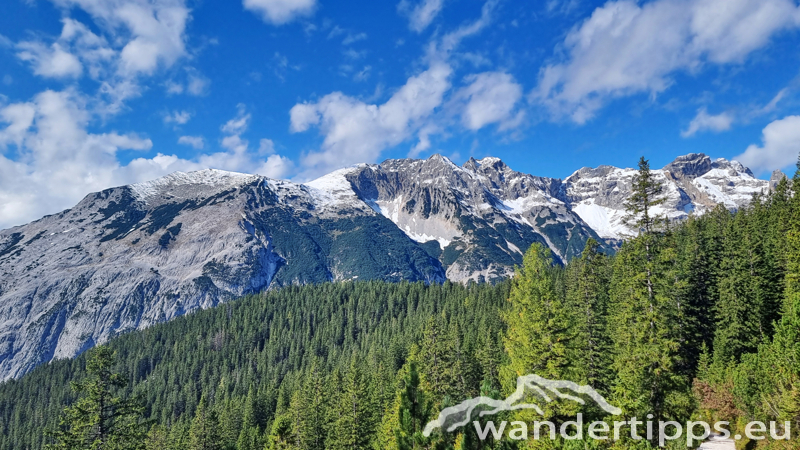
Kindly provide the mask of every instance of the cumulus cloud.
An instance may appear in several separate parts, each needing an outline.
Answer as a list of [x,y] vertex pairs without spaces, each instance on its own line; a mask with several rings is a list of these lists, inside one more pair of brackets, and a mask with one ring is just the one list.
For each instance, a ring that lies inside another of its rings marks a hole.
[[795,115],[774,121],[766,126],[762,132],[762,145],[751,145],[740,155],[734,158],[757,173],[784,168],[796,162],[800,153],[800,116]]
[[[97,99],[103,103],[96,106],[106,114],[115,114],[122,110],[125,101],[141,94],[140,77],[153,75],[158,69],[170,67],[187,54],[184,41],[186,24],[189,19],[189,10],[183,0],[52,0],[63,11],[62,32],[53,42],[46,42],[41,39],[26,40],[13,45],[18,58],[30,64],[35,75],[52,78],[78,78],[85,74],[98,83]],[[208,80],[196,73],[188,82],[187,92],[197,95],[206,91]],[[68,16],[76,8],[81,8],[94,22],[101,34],[95,34],[86,24]]]
[[590,17],[570,32],[561,46],[565,60],[545,66],[540,73],[539,85],[531,97],[547,107],[555,117],[567,116],[577,123],[583,123],[592,118],[598,109],[611,99],[639,93],[659,94],[673,83],[671,76],[677,71],[697,71],[706,63],[739,63],[755,50],[764,47],[776,33],[787,28],[800,26],[800,10],[793,0],[657,0],[641,4],[632,0],[611,1],[596,9]]
[[205,144],[204,138],[201,136],[181,136],[178,140],[179,144],[193,147],[195,149],[203,149]]
[[444,95],[450,88],[451,66],[438,62],[425,71],[409,79],[386,103],[379,105],[366,103],[338,92],[327,95],[317,102],[297,104],[290,110],[291,132],[302,132],[317,126],[324,138],[321,150],[304,155],[302,162],[307,171],[300,176],[311,177],[322,174],[332,169],[360,162],[374,162],[384,149],[397,145],[413,136],[442,103]]
[[[445,111],[445,102],[449,96],[453,96],[451,79],[453,71],[451,61],[454,53],[463,40],[479,33],[489,25],[498,0],[487,0],[484,4],[479,19],[464,24],[430,42],[423,60],[427,65],[427,69],[411,77],[384,104],[376,104],[338,92],[331,93],[314,102],[297,103],[290,111],[290,131],[295,133],[304,132],[316,127],[323,137],[321,149],[305,154],[301,159],[303,170],[296,177],[301,180],[314,178],[335,169],[356,163],[376,161],[385,150],[414,138],[418,141],[410,148],[409,156],[415,156],[431,147],[431,137],[446,131],[451,111]],[[479,128],[490,123],[512,124],[510,113],[519,97],[513,79],[501,76],[476,76],[466,78],[472,87],[455,96],[457,100],[449,103],[465,109],[465,124]],[[491,110],[484,113],[477,111],[482,102],[485,106],[492,102]],[[332,34],[342,34],[346,30],[333,28]],[[489,86],[492,81],[499,81],[503,84],[497,87]]]
[[[225,135],[221,141],[221,146],[229,151],[200,157],[199,162],[210,167],[218,167],[223,165],[231,170],[249,173],[255,173],[274,178],[283,178],[294,169],[293,162],[288,158],[275,154],[273,141],[266,139],[261,139],[257,151],[250,151],[249,141],[243,138],[242,134],[247,131],[251,118],[244,105],[240,103],[237,107],[237,115],[221,126],[221,130]],[[266,160],[261,159],[266,156]]]
[[[264,154],[249,150],[247,142],[238,135],[228,133],[227,137],[236,136],[240,145],[230,145],[220,152],[203,154],[191,159],[159,153],[152,157],[139,157],[126,164],[120,163],[117,153],[122,150],[150,151],[154,145],[151,140],[133,133],[91,133],[88,128],[96,118],[88,107],[89,99],[72,89],[61,91],[46,90],[29,101],[9,104],[0,106],[0,229],[21,224],[72,206],[88,193],[115,186],[148,180],[179,170],[184,171],[212,168],[260,174],[275,177],[283,177],[293,169],[292,161],[274,153],[274,147],[262,142]],[[238,115],[222,127],[226,132],[241,133],[247,129],[247,123],[242,123],[242,116],[249,116],[241,108]],[[201,148],[203,141],[201,137],[183,136],[179,143]],[[14,149],[15,159],[9,159],[9,149]]]
[[519,123],[522,117],[522,111],[515,113],[515,107],[522,96],[522,86],[515,81],[514,77],[509,74],[501,72],[486,72],[466,77],[467,86],[459,90],[455,96],[458,101],[465,103],[461,117],[463,126],[471,130],[478,130],[489,124],[498,123],[502,129],[510,128]]
[[464,39],[477,34],[490,25],[493,19],[493,14],[499,0],[487,0],[482,7],[480,18],[472,22],[467,23],[446,34],[439,40],[435,40],[430,43],[428,50],[428,58],[432,60],[447,60]]
[[701,108],[695,117],[690,123],[687,129],[681,132],[681,136],[685,138],[693,136],[698,132],[708,130],[719,132],[726,131],[730,129],[734,119],[732,115],[726,112],[721,113],[717,115],[708,115],[706,108]]
[[115,155],[118,150],[148,150],[153,146],[151,141],[133,134],[104,133],[100,134],[89,133],[86,129],[90,118],[85,106],[85,99],[72,90],[57,92],[48,90],[39,94],[30,102],[7,105],[0,109],[0,119],[6,126],[0,133],[0,149],[7,149],[11,144],[17,147],[15,161],[0,154],[0,228],[23,223],[49,213],[54,213],[73,204],[88,192],[108,187],[130,178],[130,173],[120,166]]
[[173,123],[179,125],[183,125],[189,122],[192,116],[192,114],[188,111],[174,111],[170,114],[166,114],[163,118],[164,124],[169,124]]
[[442,10],[444,5],[444,0],[422,0],[413,6],[409,0],[402,0],[398,5],[398,11],[409,18],[409,28],[413,31],[419,33],[425,30]]
[[290,22],[299,17],[310,16],[316,10],[316,0],[243,0],[243,4],[244,8],[260,15],[265,22],[275,25],[281,25]]
[[56,4],[65,8],[79,7],[89,13],[97,23],[114,36],[126,37],[119,53],[120,62],[118,69],[123,75],[152,74],[160,64],[169,66],[185,54],[185,27],[190,14],[184,0],[143,0],[139,1],[127,0],[53,0]]
[[79,58],[63,48],[61,44],[57,42],[48,47],[44,44],[40,42],[28,42],[20,42],[17,46],[18,51],[17,56],[23,61],[31,63],[34,74],[45,77],[58,78],[72,77],[77,78],[81,76],[83,68]]

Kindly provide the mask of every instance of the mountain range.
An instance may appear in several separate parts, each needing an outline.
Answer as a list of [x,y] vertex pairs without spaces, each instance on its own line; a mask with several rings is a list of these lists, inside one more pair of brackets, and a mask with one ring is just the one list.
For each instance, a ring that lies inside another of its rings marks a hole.
[[[636,170],[604,166],[580,169],[565,179],[539,177],[514,171],[498,158],[471,159],[461,167],[441,155],[424,160],[400,159],[345,168],[304,184],[251,175],[212,170],[172,174],[152,181],[91,193],[73,208],[0,233],[0,379],[18,378],[39,364],[58,358],[68,358],[124,332],[144,327],[247,294],[288,285],[350,280],[489,282],[510,276],[532,242],[547,245],[561,264],[579,254],[590,237],[612,252],[631,231],[624,223],[624,205]],[[676,220],[705,212],[721,203],[732,210],[747,204],[754,194],[766,192],[781,174],[775,173],[771,181],[760,180],[738,162],[692,154],[680,157],[654,174],[663,184],[667,201],[655,212]]]

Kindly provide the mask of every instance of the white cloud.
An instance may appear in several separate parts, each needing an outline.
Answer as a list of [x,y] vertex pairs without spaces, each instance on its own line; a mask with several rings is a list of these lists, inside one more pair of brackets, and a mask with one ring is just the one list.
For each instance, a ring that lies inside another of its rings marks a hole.
[[181,136],[178,141],[179,144],[184,145],[190,146],[194,148],[199,150],[204,148],[205,144],[204,138],[201,136]]
[[275,146],[273,141],[269,139],[264,138],[259,141],[258,155],[271,155],[275,153]]
[[492,16],[499,0],[487,0],[482,7],[480,18],[472,22],[464,24],[455,30],[444,35],[440,40],[431,42],[428,49],[428,58],[432,60],[446,60],[465,38],[478,34],[492,22]]
[[[415,156],[431,147],[431,136],[446,131],[446,113],[443,107],[447,95],[451,90],[451,78],[453,70],[450,61],[453,53],[464,39],[477,34],[489,25],[498,0],[488,0],[483,5],[480,18],[465,24],[431,42],[423,59],[428,65],[426,70],[412,77],[383,104],[377,104],[336,92],[326,95],[315,102],[298,103],[290,111],[290,132],[304,132],[316,126],[323,137],[321,149],[305,154],[301,159],[303,171],[296,177],[300,180],[312,179],[335,169],[356,163],[375,162],[385,149],[396,146],[414,137],[419,140],[412,147],[409,154]],[[501,93],[507,97],[515,95],[505,85],[493,92],[488,86],[484,90],[474,92],[475,102],[483,101],[489,95]],[[481,118],[475,112],[475,121],[486,120],[497,122],[503,120],[488,116]],[[491,114],[503,116],[506,105],[499,105]],[[328,37],[346,33],[344,29],[334,27]],[[339,68],[348,75],[353,72],[353,66],[346,65]],[[472,96],[467,95],[463,104],[467,105]]]
[[77,57],[63,48],[58,42],[54,43],[49,47],[40,42],[22,42],[17,45],[18,52],[17,56],[23,61],[31,63],[35,75],[54,78],[62,78],[71,77],[76,78],[80,77],[83,71],[83,66]]
[[465,127],[471,130],[476,130],[493,123],[499,123],[504,128],[510,127],[519,122],[518,116],[514,110],[517,103],[522,97],[522,86],[517,83],[511,75],[501,72],[486,72],[479,74],[471,75],[465,78],[469,85],[461,89],[456,93],[455,98],[460,102],[465,102],[462,114],[462,122]]
[[350,45],[357,42],[362,40],[366,40],[368,36],[367,34],[362,32],[363,33],[352,34],[348,34],[342,42],[343,45]]
[[[189,19],[189,11],[184,0],[51,0],[63,10],[62,33],[52,42],[45,42],[39,39],[20,42],[14,45],[18,58],[29,63],[35,75],[56,78],[77,78],[85,73],[98,84],[96,107],[104,114],[115,114],[122,110],[126,100],[140,95],[139,78],[154,74],[157,69],[170,67],[187,54],[184,41],[186,24]],[[73,8],[81,8],[94,21],[102,35],[96,34],[81,22],[69,16]],[[194,75],[200,82],[189,83],[188,91],[194,94],[206,89],[208,81],[198,74]]]
[[701,108],[695,117],[690,123],[688,128],[680,133],[683,138],[694,136],[697,132],[707,130],[718,132],[726,131],[730,129],[734,120],[733,116],[726,112],[721,113],[717,115],[708,115],[706,108]]
[[306,169],[301,176],[311,178],[333,169],[355,163],[375,161],[384,149],[399,144],[414,135],[442,103],[444,95],[450,88],[450,78],[452,71],[449,65],[438,63],[418,75],[411,78],[383,105],[368,104],[338,92],[327,95],[315,103],[296,104],[290,111],[291,132],[303,132],[315,125],[325,137],[320,151],[310,153],[304,156],[302,162]]
[[708,62],[719,64],[742,62],[753,51],[762,47],[780,30],[800,26],[800,10],[793,0],[657,0],[640,5],[632,0],[611,1],[595,10],[591,16],[569,33],[560,49],[566,56],[565,61],[545,66],[540,73],[539,86],[531,97],[547,106],[555,117],[567,116],[577,123],[585,123],[610,99],[640,93],[659,94],[673,83],[671,75],[677,71],[696,71]]
[[167,124],[174,123],[179,125],[183,125],[189,122],[192,116],[192,114],[188,111],[173,111],[173,114],[166,114],[163,118],[164,123]]
[[196,96],[206,95],[210,83],[209,79],[197,73],[193,73],[189,75],[186,91],[190,94]]
[[250,114],[246,112],[246,108],[244,104],[237,104],[237,116],[229,120],[221,128],[221,132],[232,135],[239,135],[247,130],[251,116]]
[[[213,168],[261,174],[281,178],[294,169],[291,160],[276,154],[261,155],[248,149],[247,142],[239,138],[237,146],[233,141],[224,151],[200,155],[192,159],[185,159],[160,153],[153,157],[136,158],[126,165],[120,164],[117,154],[120,150],[149,151],[153,146],[151,140],[132,133],[92,133],[86,130],[96,118],[88,107],[90,101],[73,89],[62,91],[45,91],[35,96],[31,101],[0,106],[0,229],[27,222],[72,206],[88,193],[115,186],[148,180],[179,170],[186,171]],[[222,128],[236,132],[244,132],[247,124],[241,125],[241,116],[246,115],[240,108],[240,114]],[[183,136],[178,143],[196,146],[204,141],[199,137]],[[4,155],[10,146],[16,147],[16,157],[13,161]],[[261,143],[265,151],[270,147],[265,143]]]
[[17,146],[17,157],[15,162],[0,154],[0,228],[23,223],[49,213],[53,213],[72,205],[88,192],[108,187],[128,178],[130,174],[116,161],[116,152],[123,149],[148,150],[152,147],[152,142],[133,134],[106,133],[95,134],[85,131],[91,117],[86,109],[86,100],[74,91],[68,90],[63,92],[45,91],[37,95],[31,102],[11,104],[0,109],[0,120],[8,125],[0,133],[0,148],[6,148],[9,144]]
[[261,15],[262,19],[266,22],[276,25],[281,25],[290,22],[299,17],[310,16],[316,10],[316,0],[243,0],[243,5],[245,9],[249,10]]
[[183,0],[54,0],[56,4],[67,8],[78,6],[90,14],[96,22],[112,35],[124,39],[119,55],[120,59],[118,69],[121,75],[130,76],[141,74],[152,74],[160,64],[168,67],[185,55],[185,28],[190,14]]
[[734,158],[757,173],[784,168],[796,162],[800,153],[800,116],[788,116],[782,119],[774,121],[766,126],[762,132],[762,145],[750,145],[745,152]]
[[398,11],[402,14],[407,16],[409,20],[409,28],[419,34],[427,28],[441,11],[444,5],[444,0],[422,0],[417,4],[412,6],[409,0],[402,0],[398,5]]

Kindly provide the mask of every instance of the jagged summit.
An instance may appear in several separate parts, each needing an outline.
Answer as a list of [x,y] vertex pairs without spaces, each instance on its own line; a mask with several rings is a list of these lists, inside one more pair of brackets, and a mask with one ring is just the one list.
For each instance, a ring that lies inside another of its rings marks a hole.
[[[590,237],[610,250],[631,231],[623,223],[625,199],[630,195],[635,169],[606,166],[582,168],[565,179],[540,177],[515,171],[498,158],[470,159],[461,167],[439,154],[426,159],[391,159],[378,164],[362,164],[342,169],[303,184],[253,175],[215,170],[179,172],[148,182],[108,189],[87,196],[73,208],[0,233],[0,306],[0,380],[20,376],[42,362],[75,355],[122,332],[145,327],[252,292],[287,285],[361,279],[480,282],[508,277],[532,243],[548,245],[557,261],[565,262],[579,254]],[[720,203],[732,209],[746,205],[753,193],[767,190],[769,182],[757,179],[738,162],[694,154],[681,157],[654,173],[663,183],[667,202],[654,211],[674,219],[705,212]]]
[[664,167],[663,170],[674,174],[678,174],[684,176],[695,177],[703,175],[712,169],[712,162],[710,157],[702,153],[693,153],[686,155],[677,157],[674,161]]

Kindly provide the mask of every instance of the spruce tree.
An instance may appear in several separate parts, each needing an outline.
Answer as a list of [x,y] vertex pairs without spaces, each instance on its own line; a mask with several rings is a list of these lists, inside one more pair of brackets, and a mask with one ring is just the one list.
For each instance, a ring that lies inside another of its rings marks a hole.
[[64,409],[57,430],[51,434],[57,443],[46,446],[52,450],[81,450],[85,449],[100,450],[130,450],[143,448],[148,427],[142,419],[143,408],[138,400],[122,398],[116,392],[128,384],[123,376],[113,372],[114,353],[108,346],[100,346],[90,351],[86,368],[88,377],[81,382],[73,383],[73,390],[80,396],[74,404]]
[[[578,376],[578,348],[580,344],[576,340],[575,315],[554,288],[552,256],[550,250],[537,243],[532,245],[523,257],[523,266],[518,269],[509,298],[510,306],[502,315],[507,327],[504,343],[509,360],[507,365],[503,368],[504,382],[509,391],[514,391],[517,377],[532,374],[536,374],[545,378],[557,380],[572,380]],[[545,412],[551,417],[556,411],[548,405]]]
[[655,206],[663,202],[662,189],[650,170],[647,161],[642,158],[633,185],[635,190],[627,204],[630,221],[639,231],[639,236],[625,243],[615,258],[612,282],[611,332],[614,345],[613,369],[617,373],[612,388],[614,401],[630,416],[643,417],[651,413],[656,421],[671,418],[686,418],[691,410],[689,387],[691,378],[682,370],[685,366],[683,347],[687,342],[688,325],[686,305],[680,295],[685,287],[676,266],[676,249],[670,236],[659,225],[665,221],[652,213]]
[[587,242],[581,257],[572,261],[568,268],[569,272],[567,296],[568,307],[575,312],[575,343],[580,346],[580,352],[575,352],[580,361],[576,364],[581,376],[573,381],[589,385],[602,392],[606,390],[610,380],[611,346],[607,328],[609,277],[609,270],[605,255],[599,252],[599,243],[591,238]]
[[222,438],[220,434],[219,424],[217,416],[213,408],[209,407],[205,395],[203,395],[199,403],[189,431],[190,450],[222,450]]
[[656,178],[650,168],[649,161],[641,157],[638,164],[638,172],[633,178],[631,195],[624,204],[627,214],[624,219],[627,225],[636,230],[640,234],[651,234],[659,230],[666,220],[655,213],[654,208],[664,203],[666,199],[663,195],[663,186]]
[[327,444],[328,448],[335,450],[355,450],[370,449],[377,418],[374,402],[367,387],[369,380],[360,358],[354,357],[347,372],[338,401],[338,418],[333,424],[333,431]]
[[416,361],[411,360],[408,364],[400,388],[398,398],[398,427],[395,431],[395,439],[397,450],[417,450],[425,448],[429,445],[429,439],[424,437],[422,433],[431,415],[431,405],[422,389]]

